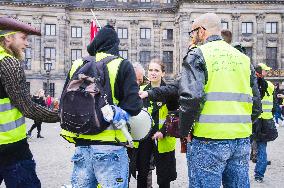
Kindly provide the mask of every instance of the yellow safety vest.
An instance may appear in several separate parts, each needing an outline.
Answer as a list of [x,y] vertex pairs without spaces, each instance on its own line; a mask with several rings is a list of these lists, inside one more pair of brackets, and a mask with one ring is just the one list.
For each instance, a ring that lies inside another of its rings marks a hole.
[[[22,114],[11,102],[9,98],[3,98],[1,99],[0,100],[0,145],[9,144],[19,141],[26,138],[26,128],[25,119]],[[8,57],[12,57],[12,56],[6,53],[4,49],[0,45],[0,64],[2,59],[8,56]]]
[[204,105],[202,108],[199,120],[194,124],[193,136],[214,139],[227,139],[246,138],[250,136],[252,132],[252,124],[251,120],[252,108],[252,90],[250,86],[250,61],[248,57],[221,40],[219,41],[215,41],[209,42],[199,47],[201,50],[205,60],[208,73],[208,80],[204,89],[206,97]]
[[262,104],[262,109],[263,111],[259,118],[266,119],[272,119],[273,117],[272,113],[273,103],[273,99],[274,85],[269,81],[267,81],[268,85],[268,86],[267,90],[268,94],[266,93],[261,102]]
[[[165,137],[161,139],[158,140],[158,152],[160,153],[164,153],[168,152],[173,151],[175,150],[176,142],[176,138],[164,135]],[[161,129],[165,121],[168,114],[168,110],[166,104],[163,104],[161,108],[159,110],[159,129]],[[147,111],[151,114],[152,114],[153,106],[153,102],[150,102],[151,106],[149,107],[148,107]],[[135,142],[135,148],[138,148],[139,144],[138,142]],[[147,86],[142,86],[141,85],[140,90],[145,90],[143,89]]]
[[[114,129],[114,127],[110,125],[107,129],[100,133],[95,135],[76,134],[66,130],[62,129],[61,134],[61,136],[71,143],[76,143],[74,139],[82,139],[94,141],[107,142],[112,142],[117,143],[116,139],[117,139],[121,142],[126,142],[127,140],[123,134],[121,130]],[[117,58],[108,63],[107,65],[109,76],[112,94],[113,103],[117,105],[119,101],[115,98],[114,93],[114,87],[117,74],[120,64],[123,60],[122,58]],[[74,61],[69,74],[69,78],[73,77],[72,76],[79,67],[83,64],[83,60],[81,59],[77,59],[79,60]],[[111,56],[111,54],[107,54],[102,52],[96,54],[96,61],[99,61],[108,56]]]

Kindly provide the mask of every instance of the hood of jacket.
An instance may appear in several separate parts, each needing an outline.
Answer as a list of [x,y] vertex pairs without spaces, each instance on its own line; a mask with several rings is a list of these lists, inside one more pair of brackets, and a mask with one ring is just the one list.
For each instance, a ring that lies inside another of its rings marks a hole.
[[119,56],[119,45],[120,41],[117,34],[115,30],[112,26],[108,25],[106,25],[100,30],[92,41],[87,47],[87,49],[88,53],[92,56],[96,56],[94,55],[99,52],[103,52],[114,55]]

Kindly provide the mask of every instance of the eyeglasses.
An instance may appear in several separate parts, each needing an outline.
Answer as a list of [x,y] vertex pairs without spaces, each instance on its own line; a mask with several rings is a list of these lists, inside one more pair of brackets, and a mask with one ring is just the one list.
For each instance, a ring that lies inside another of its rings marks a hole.
[[207,30],[203,27],[202,26],[198,27],[194,29],[189,32],[188,33],[191,38],[193,38],[193,34],[196,30],[197,31],[202,28],[202,29]]

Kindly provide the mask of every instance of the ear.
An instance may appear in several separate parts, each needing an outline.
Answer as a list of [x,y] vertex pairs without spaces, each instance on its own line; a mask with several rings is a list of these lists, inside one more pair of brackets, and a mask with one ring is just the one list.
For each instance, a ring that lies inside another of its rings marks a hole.
[[166,76],[165,75],[165,72],[162,72],[162,77]]
[[8,36],[4,36],[6,42],[10,43],[10,41],[11,43],[13,39],[12,35],[6,35]]

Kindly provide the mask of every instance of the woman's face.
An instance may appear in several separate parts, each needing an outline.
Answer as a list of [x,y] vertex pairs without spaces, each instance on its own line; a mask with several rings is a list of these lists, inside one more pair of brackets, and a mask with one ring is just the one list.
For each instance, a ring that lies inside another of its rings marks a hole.
[[155,63],[150,63],[148,69],[148,73],[149,81],[153,83],[157,83],[161,82],[162,77],[164,76],[164,72],[162,72],[161,66],[159,64]]

